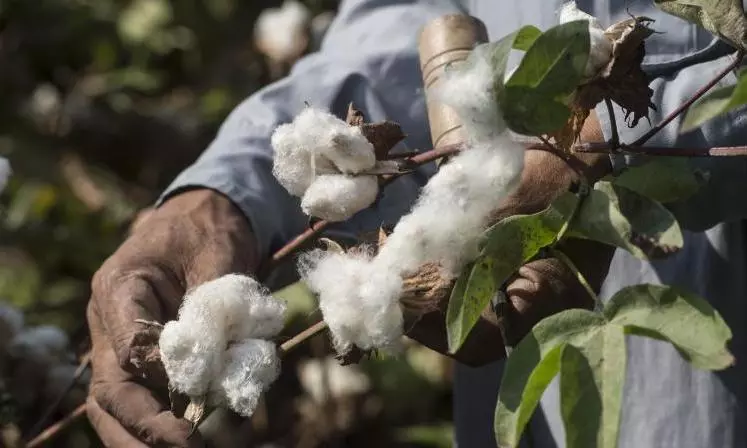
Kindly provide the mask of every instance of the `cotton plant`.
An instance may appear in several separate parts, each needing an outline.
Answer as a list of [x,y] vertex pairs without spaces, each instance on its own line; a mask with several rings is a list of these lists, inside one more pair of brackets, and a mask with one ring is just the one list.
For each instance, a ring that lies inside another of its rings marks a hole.
[[448,72],[437,93],[437,98],[451,107],[459,114],[469,139],[467,148],[441,168],[429,181],[411,212],[401,219],[378,252],[359,250],[346,253],[318,250],[302,255],[298,269],[304,281],[319,298],[320,307],[338,352],[346,353],[354,346],[364,349],[379,349],[393,353],[400,352],[403,332],[403,315],[399,302],[403,289],[403,279],[427,263],[439,264],[444,276],[455,276],[476,251],[480,236],[486,227],[491,213],[517,185],[523,168],[523,147],[511,140],[501,119],[493,91],[496,75],[490,64],[487,49],[476,49],[473,64],[465,68]]
[[227,406],[241,415],[251,416],[256,408],[261,395],[276,380],[280,370],[280,361],[275,344],[269,340],[280,332],[284,326],[285,303],[271,296],[261,284],[249,277],[237,274],[230,274],[202,284],[187,293],[179,310],[177,319],[168,322],[164,325],[159,338],[160,355],[172,389],[188,396],[195,402],[204,402],[212,406]]
[[327,112],[308,106],[292,122],[279,126],[272,135],[271,142],[274,152],[273,173],[279,182],[293,195],[301,198],[301,209],[308,215],[332,221],[343,221],[369,206],[376,199],[379,189],[378,181],[375,175],[358,175],[377,166],[373,144],[365,137],[360,127],[353,126]]

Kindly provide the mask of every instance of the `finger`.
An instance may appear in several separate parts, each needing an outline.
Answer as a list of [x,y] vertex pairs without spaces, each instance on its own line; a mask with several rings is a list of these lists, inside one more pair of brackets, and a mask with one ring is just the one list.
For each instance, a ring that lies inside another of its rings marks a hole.
[[141,447],[146,448],[147,446],[139,441],[121,426],[117,420],[103,410],[93,397],[89,396],[87,400],[86,406],[88,418],[97,433],[105,446],[114,448],[125,447],[130,447],[137,448]]
[[127,430],[132,434],[149,445],[163,445],[179,447],[199,447],[204,445],[198,433],[191,436],[192,430],[192,424],[186,420],[178,418],[172,414],[168,407],[156,399],[149,390],[140,385],[133,382],[125,382],[109,384],[98,384],[94,386],[93,396],[103,410],[114,418]]
[[106,268],[96,275],[92,284],[93,295],[92,302],[92,309],[100,318],[102,326],[101,332],[107,336],[116,355],[120,366],[128,369],[131,365],[132,350],[140,333],[146,329],[140,321],[151,321],[162,322],[165,316],[174,316],[178,305],[174,297],[180,298],[183,291],[178,291],[174,283],[158,270],[143,268],[125,273],[120,269],[105,270]]

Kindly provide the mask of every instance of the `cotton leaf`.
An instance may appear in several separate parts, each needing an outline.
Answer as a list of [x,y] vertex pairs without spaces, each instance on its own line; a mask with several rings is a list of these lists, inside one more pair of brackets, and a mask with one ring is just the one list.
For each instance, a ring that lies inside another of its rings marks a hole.
[[689,108],[679,132],[684,133],[694,130],[713,118],[729,113],[747,104],[747,70],[741,70],[737,82],[733,85],[720,88],[711,91],[706,95],[702,97],[694,104]]
[[655,5],[666,12],[701,26],[740,49],[747,49],[747,20],[744,13],[742,2],[738,0],[654,0]]
[[559,25],[548,30],[536,39],[527,51],[519,65],[506,83],[499,97],[504,120],[512,130],[520,134],[537,135],[551,132],[562,127],[570,117],[569,99],[580,83],[584,75],[589,55],[590,41],[587,21],[581,20]]
[[646,197],[659,202],[666,203],[684,200],[696,193],[706,180],[704,175],[692,166],[689,158],[669,157],[656,157],[642,165],[628,168],[619,175],[611,179],[612,184],[624,187]]
[[583,202],[569,230],[568,236],[590,239],[627,250],[638,258],[645,259],[667,256],[683,247],[683,235],[675,217],[659,203],[621,186],[602,181],[597,183],[595,188]]
[[594,337],[587,338],[585,342],[577,347],[569,344],[563,352],[560,371],[560,394],[561,409],[566,435],[566,445],[581,448],[616,448],[619,429],[626,367],[625,333],[622,326],[608,324],[595,330]]
[[670,286],[644,284],[632,286],[619,291],[605,306],[604,315],[613,323],[624,326],[631,333],[657,337],[669,341],[678,349],[682,356],[697,368],[719,370],[729,367],[735,361],[725,344],[733,337],[731,331],[719,313],[704,299]]
[[[556,314],[541,321],[532,330],[513,350],[504,371],[495,416],[495,434],[499,447],[516,447],[529,418],[533,412],[544,389],[557,371],[552,358],[559,355],[554,350],[563,345],[572,343],[579,344],[593,335],[605,322],[601,315],[585,310],[573,309]],[[552,357],[549,361],[541,362],[548,356]]]
[[480,315],[502,284],[522,265],[537,254],[540,249],[552,243],[572,213],[578,202],[577,196],[566,192],[544,211],[530,215],[517,215],[506,218],[486,231],[480,258],[465,271],[452,292],[447,311],[447,332],[450,353],[454,353],[459,349],[478,320]]

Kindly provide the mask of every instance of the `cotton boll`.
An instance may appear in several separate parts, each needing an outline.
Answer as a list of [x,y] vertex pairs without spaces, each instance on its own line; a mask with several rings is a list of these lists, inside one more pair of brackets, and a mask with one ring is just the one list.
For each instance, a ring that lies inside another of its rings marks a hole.
[[9,305],[4,304],[0,304],[0,359],[4,358],[6,349],[10,344],[14,337],[23,330],[24,320],[23,312]]
[[69,340],[66,334],[59,328],[49,325],[44,325],[28,329],[18,334],[12,341],[8,349],[8,353],[15,358],[32,359],[39,363],[48,365],[53,363],[72,359],[72,355],[68,351]]
[[579,9],[575,1],[571,1],[564,4],[561,8],[559,14],[559,23],[564,24],[572,21],[585,20],[589,22],[590,44],[590,49],[589,58],[584,74],[586,78],[590,78],[597,74],[600,70],[608,64],[612,57],[613,45],[612,41],[606,36],[604,30],[596,18]]
[[291,124],[284,124],[276,128],[271,138],[271,144],[274,150],[273,174],[283,187],[294,196],[301,197],[306,190],[311,184],[315,177],[314,168],[311,161],[311,155],[303,142],[298,140],[295,130]]
[[227,403],[231,409],[243,416],[250,417],[255,410],[262,392],[267,390],[278,377],[280,370],[280,360],[277,354],[276,346],[271,342],[258,339],[247,339],[229,347],[226,353],[226,362],[219,376],[211,389],[211,399],[218,403]]
[[179,321],[190,322],[193,327],[200,328],[204,327],[206,331],[215,331],[216,325],[220,327],[218,331],[224,334],[221,343],[249,338],[263,338],[275,336],[284,326],[285,303],[272,297],[267,289],[258,282],[250,277],[238,274],[228,274],[208,282],[188,292],[179,313]]
[[256,43],[259,49],[273,60],[280,62],[292,62],[301,55],[308,41],[307,32],[307,27],[312,17],[307,7],[298,1],[286,0],[280,8],[268,8],[262,11],[256,20],[254,30]]
[[293,123],[296,134],[296,139],[309,146],[309,151],[318,156],[315,161],[318,166],[316,170],[317,174],[324,174],[326,170],[321,172],[325,159],[330,162],[338,172],[346,174],[355,174],[374,167],[376,161],[373,146],[365,137],[359,127],[349,125],[344,121],[325,111],[309,107],[303,110],[296,118]]
[[225,340],[223,334],[208,335],[207,339],[201,329],[195,328],[188,323],[176,321],[170,321],[165,324],[159,339],[159,345],[162,363],[169,378],[170,385],[176,390],[193,397],[203,396],[208,390],[211,379],[220,371],[224,357]]
[[372,261],[371,255],[366,253],[344,254],[316,250],[303,255],[300,260],[299,271],[306,284],[311,290],[319,295],[320,310],[333,336],[333,341],[338,352],[345,353],[354,345],[364,349],[379,348],[395,352],[400,349],[400,340],[403,333],[403,319],[398,300],[401,294],[402,280],[397,272],[386,268],[377,270]]
[[299,364],[298,371],[299,380],[304,390],[316,401],[321,403],[333,398],[361,395],[369,391],[371,387],[369,378],[356,365],[343,366],[333,357],[328,357],[323,360],[311,359]]
[[4,157],[0,157],[0,193],[4,190],[12,174],[12,169],[10,164],[8,160]]
[[360,176],[354,177],[343,175],[324,175],[318,177],[312,184],[303,196],[301,204],[302,210],[308,215],[328,220],[334,222],[343,221],[371,205],[375,200],[378,194],[378,179],[374,176]]

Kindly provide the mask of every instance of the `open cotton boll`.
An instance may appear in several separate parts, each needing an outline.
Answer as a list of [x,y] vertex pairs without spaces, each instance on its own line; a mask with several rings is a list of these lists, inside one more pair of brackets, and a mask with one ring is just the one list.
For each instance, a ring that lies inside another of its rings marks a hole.
[[286,0],[280,8],[268,8],[263,10],[256,20],[254,30],[256,44],[260,50],[273,60],[280,62],[291,62],[301,55],[308,41],[307,28],[311,19],[311,14],[309,10],[304,4],[294,0]]
[[613,44],[611,40],[606,36],[604,31],[597,18],[579,9],[575,1],[571,1],[564,4],[559,11],[559,23],[562,24],[579,20],[585,20],[589,22],[590,44],[590,49],[588,62],[584,74],[586,78],[590,78],[597,74],[600,70],[608,64],[612,58]]
[[211,401],[220,404],[227,403],[231,409],[243,416],[250,417],[255,410],[262,392],[266,391],[277,378],[280,372],[280,362],[275,344],[268,341],[257,339],[249,339],[239,342],[229,347],[226,353],[226,362],[211,390]]
[[307,286],[319,296],[319,303],[324,319],[332,333],[334,345],[338,352],[345,353],[354,345],[364,349],[380,348],[394,352],[399,350],[401,337],[403,333],[403,321],[402,312],[398,302],[402,288],[402,280],[397,272],[389,269],[378,269],[373,265],[371,255],[366,253],[350,253],[346,254],[327,251],[316,250],[305,254],[300,258],[299,271]]
[[308,215],[328,220],[334,222],[343,221],[371,205],[375,200],[379,191],[377,177],[370,176],[321,175],[313,182],[303,196],[301,204],[302,210]]
[[263,338],[275,336],[284,326],[285,303],[271,296],[261,284],[250,277],[238,274],[229,274],[203,284],[187,293],[178,314],[178,320],[169,322],[164,327],[159,340],[162,359],[173,388],[192,396],[201,396],[207,392],[211,379],[219,372],[225,361],[225,351],[229,343],[249,338]]
[[327,112],[310,107],[305,109],[290,123],[279,126],[272,135],[271,142],[274,152],[273,173],[280,183],[293,195],[301,197],[318,175],[331,174],[356,174],[374,167],[376,162],[373,146],[365,137],[359,127],[350,126],[344,121]]
[[65,332],[55,326],[47,325],[43,325],[24,330],[13,338],[7,352],[12,356],[21,359],[28,359],[43,364],[51,364],[62,361],[70,360],[74,357],[68,352],[69,340]]
[[6,187],[12,173],[12,169],[8,159],[4,158],[5,157],[0,157],[0,192],[2,192]]
[[193,397],[203,396],[208,391],[211,379],[220,371],[224,357],[224,350],[226,343],[223,334],[211,335],[205,334],[201,328],[194,328],[187,323],[178,321],[170,321],[164,325],[159,340],[159,346],[162,362],[169,379],[170,386],[177,391]]

